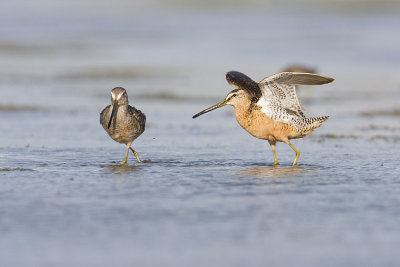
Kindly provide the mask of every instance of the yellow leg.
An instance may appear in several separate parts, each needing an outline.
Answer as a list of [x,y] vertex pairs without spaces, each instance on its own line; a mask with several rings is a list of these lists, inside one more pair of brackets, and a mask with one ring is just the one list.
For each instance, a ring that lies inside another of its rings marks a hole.
[[275,149],[273,150],[274,164],[274,165],[278,165],[279,164],[278,161]]
[[135,150],[130,147],[129,147],[135,156],[136,158],[138,163],[141,163],[141,161],[138,154]]
[[300,151],[295,148],[290,142],[286,143],[296,152],[296,156],[294,162],[293,161],[293,166],[297,165],[297,162],[300,156]]
[[274,165],[278,165],[279,164],[278,161],[276,153],[275,146],[276,142],[270,141],[269,142],[269,143],[271,147],[273,153],[274,161]]
[[121,165],[128,163],[127,162],[128,156],[129,148],[128,146],[126,152],[125,157],[121,163]]

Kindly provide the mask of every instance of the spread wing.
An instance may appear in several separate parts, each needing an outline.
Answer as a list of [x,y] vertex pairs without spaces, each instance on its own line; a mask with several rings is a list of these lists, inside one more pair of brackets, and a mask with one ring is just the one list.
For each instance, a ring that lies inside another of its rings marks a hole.
[[297,117],[304,117],[304,115],[295,91],[295,85],[318,85],[332,82],[334,79],[315,74],[294,72],[282,72],[265,78],[258,83],[263,97],[259,101],[259,105],[261,106],[264,113],[273,118],[279,115],[279,116],[284,118]]
[[240,72],[236,71],[229,71],[226,75],[226,79],[229,84],[236,89],[242,89],[247,91],[252,98],[254,102],[257,102],[262,95],[259,85],[259,84],[246,75]]

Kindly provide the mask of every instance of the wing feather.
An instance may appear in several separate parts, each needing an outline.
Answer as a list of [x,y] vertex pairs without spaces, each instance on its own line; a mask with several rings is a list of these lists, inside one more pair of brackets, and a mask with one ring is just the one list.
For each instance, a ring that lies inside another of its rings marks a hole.
[[295,85],[318,85],[328,83],[333,81],[334,79],[316,74],[306,73],[283,72],[267,77],[260,81],[259,87],[263,96],[267,101],[269,100],[273,103],[275,103],[285,109],[288,109],[296,111],[301,111],[301,107],[295,91]]
[[265,80],[270,81],[272,80],[278,83],[290,85],[319,85],[332,82],[335,79],[328,77],[323,76],[316,74],[311,73],[291,72],[282,72],[268,77],[262,80],[261,82]]
[[332,82],[334,79],[316,74],[291,72],[282,72],[265,78],[259,82],[259,87],[263,96],[259,99],[259,104],[262,108],[262,111],[272,118],[281,121],[289,123],[299,119],[299,117],[305,117],[295,91],[295,85],[317,85]]
[[236,89],[241,89],[246,91],[250,94],[253,99],[254,102],[257,102],[258,100],[262,95],[259,85],[259,84],[246,75],[240,72],[236,71],[230,71],[226,73],[226,79],[229,84]]

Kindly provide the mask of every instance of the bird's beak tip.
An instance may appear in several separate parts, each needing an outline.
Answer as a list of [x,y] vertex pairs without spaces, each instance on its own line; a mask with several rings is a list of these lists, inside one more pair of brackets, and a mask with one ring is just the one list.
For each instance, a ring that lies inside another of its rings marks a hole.
[[202,115],[213,110],[221,107],[227,105],[226,100],[224,100],[219,103],[204,110],[196,114],[192,117],[194,119],[201,115]]

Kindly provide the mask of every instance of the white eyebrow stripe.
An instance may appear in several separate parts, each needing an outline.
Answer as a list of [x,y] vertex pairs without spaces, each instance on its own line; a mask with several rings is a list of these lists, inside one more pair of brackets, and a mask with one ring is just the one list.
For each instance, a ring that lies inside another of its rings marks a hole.
[[117,97],[118,100],[121,99],[122,96],[124,92],[121,92]]

